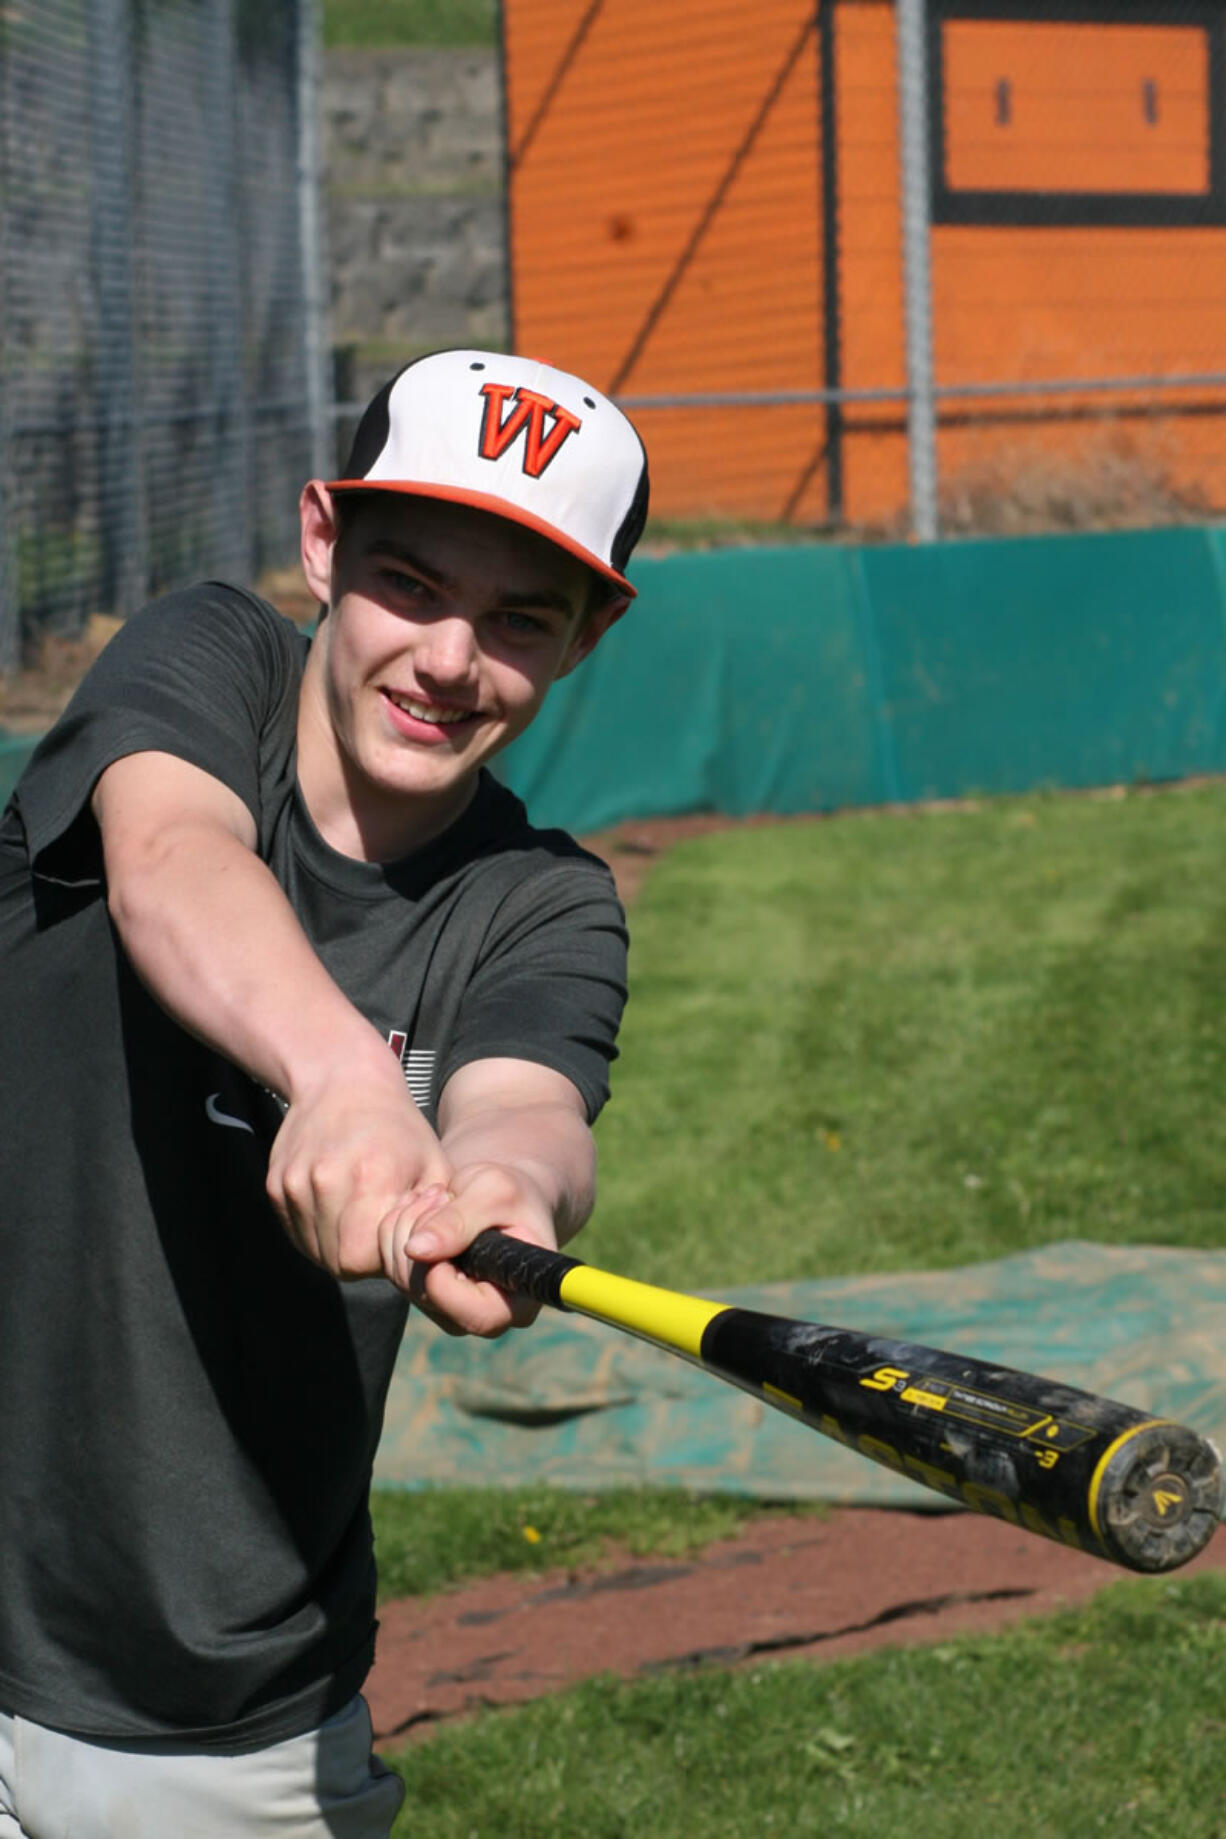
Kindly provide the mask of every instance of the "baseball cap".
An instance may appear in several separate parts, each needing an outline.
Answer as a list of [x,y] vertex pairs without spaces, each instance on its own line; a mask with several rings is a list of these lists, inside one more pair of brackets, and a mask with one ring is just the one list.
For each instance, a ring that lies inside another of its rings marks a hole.
[[646,453],[634,425],[612,401],[574,375],[533,360],[480,350],[458,349],[432,353],[408,363],[375,395],[359,423],[343,477],[325,482],[330,492],[379,489],[469,504],[535,530],[590,566],[628,595],[636,593],[623,572],[646,521],[649,488]]

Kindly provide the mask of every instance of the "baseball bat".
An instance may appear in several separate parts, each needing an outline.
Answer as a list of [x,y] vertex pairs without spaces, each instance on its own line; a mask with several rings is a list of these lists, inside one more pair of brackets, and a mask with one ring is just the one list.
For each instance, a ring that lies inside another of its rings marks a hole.
[[487,1230],[455,1262],[469,1275],[520,1295],[604,1322],[687,1359],[836,1441],[964,1506],[1133,1570],[1164,1573],[1188,1562],[1208,1544],[1221,1513],[1221,1464],[1213,1443],[1184,1426],[1043,1377],[927,1346],[744,1309],[616,1276],[569,1256]]

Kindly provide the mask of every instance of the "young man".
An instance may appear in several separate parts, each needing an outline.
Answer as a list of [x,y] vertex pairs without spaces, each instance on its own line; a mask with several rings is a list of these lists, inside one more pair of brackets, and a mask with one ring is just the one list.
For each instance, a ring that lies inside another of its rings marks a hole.
[[537,832],[484,766],[533,719],[550,685],[590,653],[634,594],[623,572],[646,515],[647,471],[639,437],[614,405],[571,375],[515,358],[464,350],[417,360],[381,392],[363,418],[344,479],[309,483],[301,498],[303,570],[325,611],[312,643],[252,594],[217,583],[168,597],[127,622],[38,751],[0,824],[0,1552],[0,1835],[377,1835],[391,1830],[401,1785],[373,1759],[361,1684],[372,1660],[374,1580],[367,1498],[386,1391],[410,1297],[448,1331],[495,1335],[534,1312],[456,1270],[453,1258],[487,1225],[550,1245],[576,1232],[593,1204],[592,1122],[603,1101],[624,994],[624,924],[606,869],[559,832]]

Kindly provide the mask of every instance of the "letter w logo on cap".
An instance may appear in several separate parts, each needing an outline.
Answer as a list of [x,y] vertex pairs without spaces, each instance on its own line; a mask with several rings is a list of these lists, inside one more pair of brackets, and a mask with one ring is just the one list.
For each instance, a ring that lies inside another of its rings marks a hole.
[[[582,425],[580,419],[546,396],[521,386],[512,391],[511,386],[492,382],[482,385],[481,393],[486,399],[479,449],[480,457],[495,461],[524,433],[523,469],[531,477],[538,478],[557,455],[564,441]],[[515,406],[507,411],[507,399],[513,395]],[[552,425],[546,434],[546,416],[552,417]]]

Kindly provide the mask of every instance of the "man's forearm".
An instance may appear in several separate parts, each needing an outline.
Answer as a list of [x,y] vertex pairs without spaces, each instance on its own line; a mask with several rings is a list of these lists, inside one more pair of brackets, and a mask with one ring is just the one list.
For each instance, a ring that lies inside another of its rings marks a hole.
[[222,832],[186,826],[181,834],[167,837],[142,860],[128,863],[110,888],[111,914],[130,961],[157,1001],[186,1029],[234,1061],[262,1083],[290,1099],[348,1059],[382,1071],[384,1054],[390,1080],[395,1063],[376,1033],[335,984],[307,940],[285,896],[266,865],[237,840]]
[[157,1001],[177,1022],[288,1101],[288,1109],[270,1150],[266,1187],[270,1201],[298,1249],[338,1277],[386,1276],[403,1283],[407,1278],[387,1221],[423,1186],[445,1187],[452,1176],[435,1134],[412,1100],[396,1057],[334,981],[319,959],[277,881],[254,851],[254,821],[232,792],[174,757],[135,755],[118,762],[102,776],[93,801],[103,839],[110,913],[128,958]]
[[590,1215],[595,1200],[596,1154],[591,1132],[583,1119],[570,1104],[545,1101],[516,1105],[500,1104],[465,1112],[442,1131],[442,1147],[457,1177],[480,1165],[492,1165],[511,1170],[531,1183],[549,1209],[559,1245],[578,1232]]

